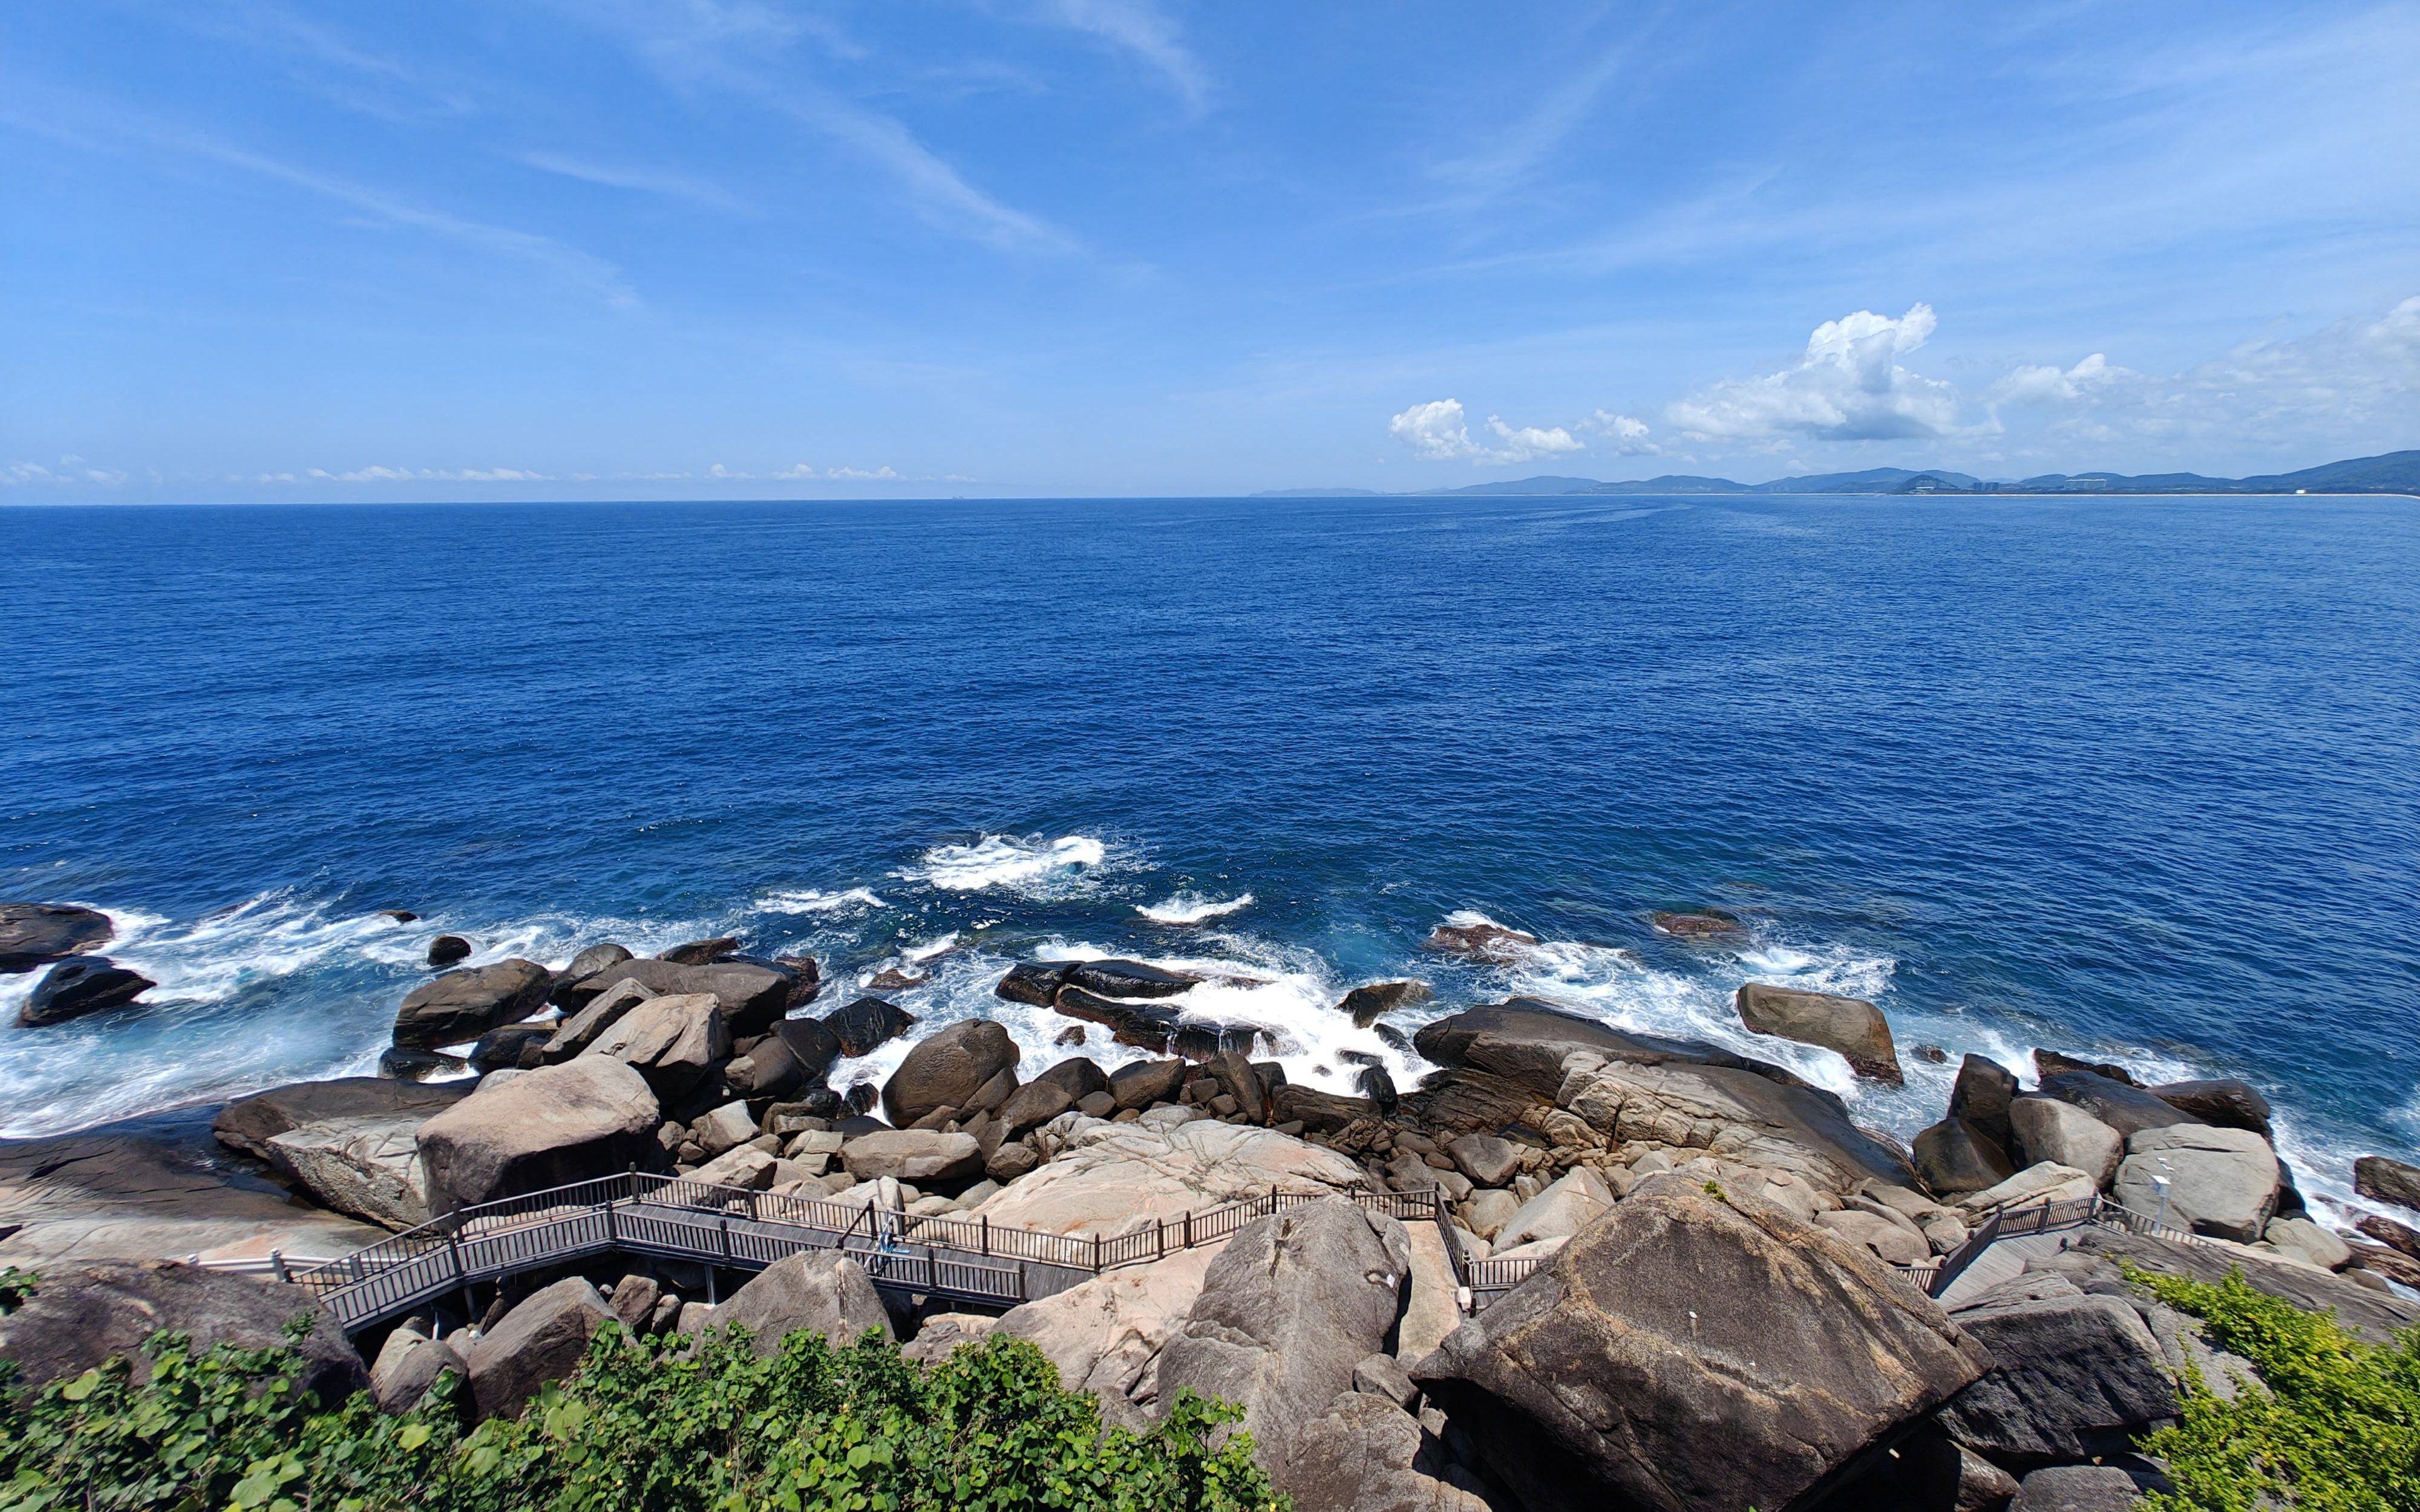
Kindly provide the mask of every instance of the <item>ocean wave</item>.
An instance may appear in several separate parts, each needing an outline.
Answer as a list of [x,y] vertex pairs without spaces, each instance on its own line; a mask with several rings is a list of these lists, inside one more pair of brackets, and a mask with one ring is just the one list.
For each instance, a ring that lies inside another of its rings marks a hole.
[[773,892],[758,900],[758,911],[794,915],[820,915],[854,908],[870,909],[887,907],[883,900],[865,887],[852,887],[840,892],[830,892],[820,889],[795,889]]
[[1172,926],[1187,926],[1232,915],[1250,905],[1254,901],[1253,895],[1248,891],[1232,900],[1221,901],[1180,890],[1163,903],[1151,905],[1135,904],[1135,912],[1150,922]]
[[1099,839],[1078,835],[1050,840],[986,834],[972,843],[938,845],[922,854],[916,865],[900,872],[901,877],[950,892],[971,892],[999,889],[1036,898],[1063,895],[1083,880],[1083,873],[1101,868],[1108,858],[1108,846]]

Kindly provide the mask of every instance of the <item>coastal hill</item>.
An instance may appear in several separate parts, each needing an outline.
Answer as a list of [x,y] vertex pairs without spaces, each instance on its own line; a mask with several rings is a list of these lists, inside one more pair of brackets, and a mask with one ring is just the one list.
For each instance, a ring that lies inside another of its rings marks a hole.
[[[1977,493],[2051,494],[2374,493],[2420,494],[2420,450],[2406,450],[2375,456],[2336,461],[2292,472],[2229,479],[2189,473],[2126,475],[2104,471],[2041,475],[2021,480],[1983,480],[1957,471],[1879,468],[1861,471],[1792,476],[1752,485],[1718,477],[1673,475],[1618,482],[1551,476],[1418,491],[1420,496],[1500,496],[1737,494],[1946,494]],[[1378,497],[1382,491],[1347,488],[1269,489],[1257,497]]]

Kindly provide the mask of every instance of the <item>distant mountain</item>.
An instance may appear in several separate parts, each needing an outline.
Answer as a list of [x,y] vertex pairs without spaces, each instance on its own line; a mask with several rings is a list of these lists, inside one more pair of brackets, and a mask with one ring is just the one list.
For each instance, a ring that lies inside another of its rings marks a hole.
[[[2185,472],[2130,476],[2107,472],[2047,474],[2014,482],[1981,480],[1961,472],[1885,468],[1854,472],[1792,476],[1752,486],[1716,477],[1672,475],[1620,482],[1550,476],[1423,491],[1423,497],[1531,497],[1582,494],[1641,495],[1732,494],[1856,494],[1867,495],[1996,493],[2192,494],[2196,493],[2390,493],[2420,495],[2420,450],[2411,450],[2335,462],[2292,472],[2228,480]],[[1374,490],[1328,488],[1277,490],[1257,497],[1322,497],[1377,496]]]

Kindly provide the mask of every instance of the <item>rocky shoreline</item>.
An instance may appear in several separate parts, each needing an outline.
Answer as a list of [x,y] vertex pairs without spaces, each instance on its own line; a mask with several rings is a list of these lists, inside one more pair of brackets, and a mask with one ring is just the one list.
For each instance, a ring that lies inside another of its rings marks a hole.
[[[1201,980],[1135,961],[1023,962],[1002,975],[997,995],[1063,1018],[1063,1059],[1028,1080],[1019,1045],[987,1019],[927,1028],[878,994],[827,1007],[818,963],[702,939],[647,958],[597,944],[558,972],[524,960],[462,968],[468,944],[440,937],[434,976],[401,1001],[380,1075],[285,1086],[220,1108],[203,1157],[197,1122],[0,1146],[0,1258],[50,1277],[37,1302],[0,1324],[0,1350],[41,1380],[123,1340],[94,1321],[132,1311],[246,1340],[260,1329],[262,1281],[159,1260],[331,1257],[480,1204],[636,1169],[746,1190],[1064,1236],[1114,1236],[1266,1191],[1299,1199],[1225,1240],[1112,1271],[996,1315],[889,1295],[832,1251],[783,1259],[724,1297],[697,1268],[606,1266],[506,1285],[478,1318],[427,1314],[363,1335],[359,1381],[399,1412],[444,1370],[463,1373],[479,1413],[510,1412],[573,1365],[606,1319],[641,1332],[813,1329],[840,1341],[875,1327],[926,1361],[996,1331],[1031,1340],[1115,1423],[1148,1424],[1184,1385],[1240,1402],[1263,1463],[1302,1509],[2126,1506],[2163,1473],[2133,1443],[2178,1414],[2180,1372],[2226,1373],[2193,1321],[2130,1285],[2120,1265],[2206,1278],[2227,1272],[2374,1338],[2420,1320],[2420,1232],[2375,1214],[2340,1233],[2309,1212],[2270,1142],[2268,1105],[2241,1081],[2141,1086],[2128,1069],[2038,1050],[2035,1085],[1969,1056],[1944,1117],[1904,1149],[1787,1068],[1709,1045],[1628,1034],[1540,998],[1469,1006],[1406,1032],[1388,1018],[1429,995],[1416,980],[1364,983],[1336,1010],[1436,1067],[1415,1087],[1358,1065],[1348,1095],[1290,1083],[1248,1026],[1200,1021],[1180,1001]],[[1750,982],[1736,1002],[1744,1028],[1838,1053],[1858,1077],[1898,1085],[1900,1052],[1873,1004]],[[44,1013],[124,990],[84,992],[110,934],[71,908],[0,908],[0,968],[70,973]],[[2135,1232],[2098,1227],[1978,1250],[1989,1224],[2088,1198],[2123,1207]],[[2354,1174],[2365,1197],[2420,1209],[2420,1169],[2372,1156]],[[1487,961],[1526,938],[1496,925],[1451,924],[1431,949]],[[1356,1196],[1436,1191],[1450,1227],[1371,1212]],[[1459,1277],[1472,1260],[1528,1277],[1473,1312]],[[1714,934],[1736,922],[1712,912],[1657,917],[1668,933]],[[909,1048],[878,1086],[849,1064],[902,1038]],[[1972,1266],[1936,1301],[1922,1283],[1942,1265]]]

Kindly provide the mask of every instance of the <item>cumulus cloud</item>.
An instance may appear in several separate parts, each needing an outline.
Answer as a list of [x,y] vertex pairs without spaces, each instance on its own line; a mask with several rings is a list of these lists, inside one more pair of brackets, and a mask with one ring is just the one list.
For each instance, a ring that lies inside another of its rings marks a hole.
[[1931,438],[1948,434],[1958,423],[1959,400],[1953,385],[1915,374],[1898,361],[1924,345],[1936,327],[1932,307],[1919,302],[1896,320],[1864,310],[1816,327],[1798,363],[1778,373],[1718,383],[1668,407],[1668,423],[1693,440],[1754,440],[1792,437],[1843,440]]
[[2054,364],[2019,366],[1993,384],[1990,396],[1994,402],[2013,405],[2073,403],[2107,386],[2140,377],[2129,369],[2110,363],[2103,353],[2093,353],[2064,371]]
[[1579,424],[1579,429],[1594,432],[1607,440],[1609,451],[1618,455],[1661,454],[1662,447],[1650,439],[1651,427],[1644,422],[1628,415],[1600,409]]
[[1512,426],[1497,416],[1490,415],[1485,424],[1496,444],[1472,439],[1464,407],[1457,399],[1450,398],[1415,405],[1390,418],[1389,433],[1419,457],[1430,460],[1461,460],[1498,465],[1537,460],[1582,451],[1586,445],[1563,427]]

